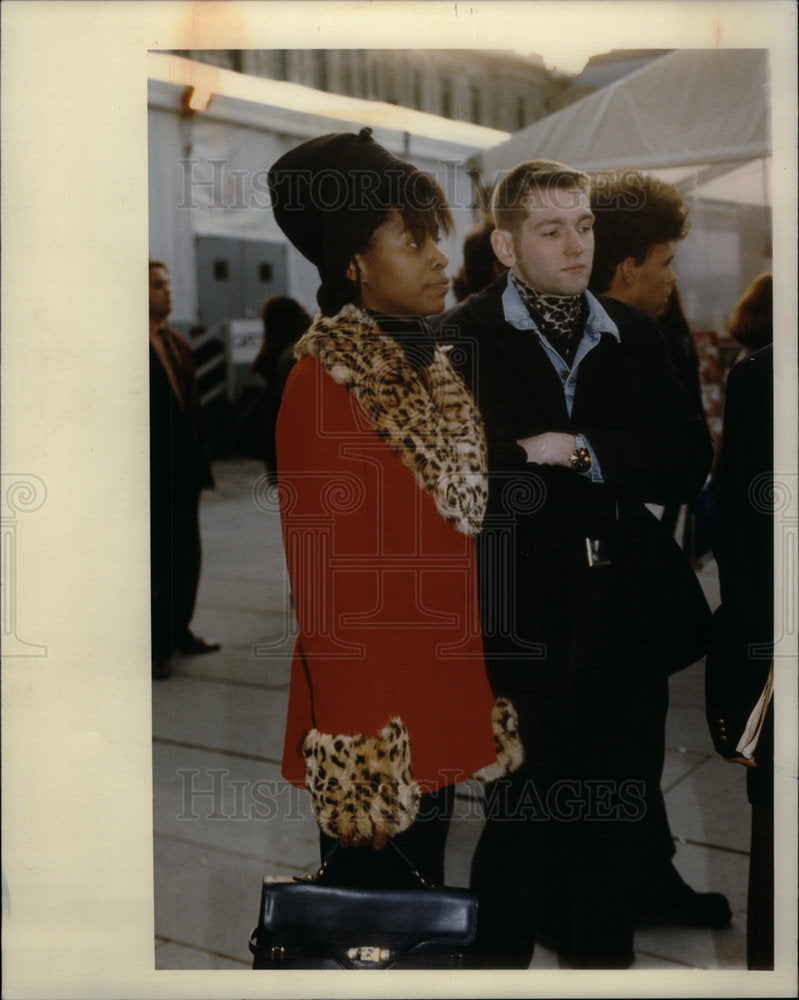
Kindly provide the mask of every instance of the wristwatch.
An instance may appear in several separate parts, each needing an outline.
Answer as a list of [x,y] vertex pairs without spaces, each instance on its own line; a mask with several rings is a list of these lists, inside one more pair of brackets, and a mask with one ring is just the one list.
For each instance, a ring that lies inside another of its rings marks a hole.
[[592,464],[591,454],[582,435],[575,435],[575,446],[569,457],[569,463],[572,470],[579,474],[584,474],[591,470]]

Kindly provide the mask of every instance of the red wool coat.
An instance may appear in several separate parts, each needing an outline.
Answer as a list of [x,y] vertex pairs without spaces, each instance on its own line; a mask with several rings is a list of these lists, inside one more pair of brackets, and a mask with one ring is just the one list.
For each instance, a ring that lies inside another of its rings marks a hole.
[[283,762],[283,777],[299,786],[305,785],[304,736],[313,727],[324,733],[374,735],[393,716],[399,716],[408,730],[413,773],[423,792],[466,778],[497,759],[490,718],[494,699],[486,676],[479,625],[473,539],[445,521],[432,498],[367,422],[355,396],[336,382],[314,357],[304,356],[296,363],[286,387],[277,424],[278,469],[285,552],[299,630],[292,666]]

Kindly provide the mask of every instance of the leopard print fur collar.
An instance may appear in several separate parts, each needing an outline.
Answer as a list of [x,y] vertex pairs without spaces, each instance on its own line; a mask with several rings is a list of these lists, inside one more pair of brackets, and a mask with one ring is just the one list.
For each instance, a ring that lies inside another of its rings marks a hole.
[[486,448],[483,423],[473,399],[447,357],[449,348],[437,344],[432,365],[424,369],[429,379],[429,389],[420,371],[409,363],[402,348],[391,337],[381,332],[372,318],[353,305],[346,305],[334,318],[317,313],[309,330],[301,337],[295,349],[296,356],[314,356],[328,374],[354,396],[371,426],[415,477],[420,487],[432,497],[441,516],[463,534],[473,535],[480,531],[487,501]]

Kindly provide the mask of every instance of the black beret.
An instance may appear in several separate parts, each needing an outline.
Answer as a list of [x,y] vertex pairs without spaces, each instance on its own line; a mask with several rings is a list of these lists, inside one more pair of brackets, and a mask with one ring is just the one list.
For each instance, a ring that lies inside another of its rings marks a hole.
[[397,158],[374,140],[368,127],[357,133],[333,133],[311,139],[290,150],[274,163],[267,174],[275,221],[293,245],[318,268],[323,280],[342,275],[354,253],[362,248],[365,241],[390,208],[397,205],[396,192],[401,188],[401,179],[414,170],[411,165]]

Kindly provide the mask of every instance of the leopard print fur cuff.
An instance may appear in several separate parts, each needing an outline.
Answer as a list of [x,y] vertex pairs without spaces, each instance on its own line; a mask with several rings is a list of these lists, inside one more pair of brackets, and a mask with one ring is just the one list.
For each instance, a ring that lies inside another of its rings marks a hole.
[[408,733],[399,717],[390,717],[388,724],[373,737],[358,735],[331,735],[312,729],[305,737],[306,785],[311,794],[315,818],[322,831],[346,846],[370,845],[378,849],[384,846],[387,840],[409,828],[419,812],[420,791],[412,775]]
[[486,766],[475,773],[474,777],[483,782],[493,781],[517,770],[524,762],[524,751],[518,728],[518,717],[512,702],[505,698],[497,698],[491,712],[491,719],[497,758],[496,762]]

